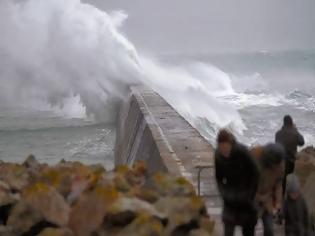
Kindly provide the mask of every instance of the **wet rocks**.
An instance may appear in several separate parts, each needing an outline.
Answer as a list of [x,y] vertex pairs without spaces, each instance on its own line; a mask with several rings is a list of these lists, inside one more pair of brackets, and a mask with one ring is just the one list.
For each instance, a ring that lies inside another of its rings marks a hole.
[[206,212],[204,202],[196,196],[193,186],[184,178],[171,176],[164,174],[148,175],[146,167],[143,162],[136,163],[131,169],[126,166],[117,167],[114,171],[108,172],[100,165],[87,166],[77,162],[68,162],[64,160],[54,166],[49,166],[38,162],[34,156],[29,156],[25,162],[21,165],[9,163],[0,163],[0,235],[7,236],[26,236],[30,235],[47,236],[124,236],[171,235],[169,236],[213,235],[214,223]]
[[40,165],[40,164],[36,159],[34,155],[29,155],[25,161],[24,160],[23,166],[27,168],[34,169],[38,168]]
[[295,171],[297,175],[298,175],[302,185],[303,186],[305,185],[308,179],[311,175],[313,173],[315,173],[315,148],[313,147],[308,147],[299,152],[297,158]]
[[18,192],[28,185],[30,177],[30,175],[26,167],[17,164],[11,163],[1,163],[0,166],[0,180],[7,184],[12,192]]
[[314,199],[315,193],[315,187],[314,183],[315,179],[315,148],[313,147],[308,147],[299,152],[298,157],[296,162],[295,173],[299,178],[303,192],[305,198],[311,215],[314,221],[313,224],[315,224],[315,197]]
[[48,226],[61,227],[67,225],[69,216],[70,208],[62,196],[52,187],[41,183],[36,183],[38,184],[31,185],[24,189],[21,195],[21,200],[16,203],[10,210],[8,219],[6,223],[7,225],[12,227],[17,233],[26,235],[28,234],[32,235],[31,232],[40,232],[40,230],[45,228]]

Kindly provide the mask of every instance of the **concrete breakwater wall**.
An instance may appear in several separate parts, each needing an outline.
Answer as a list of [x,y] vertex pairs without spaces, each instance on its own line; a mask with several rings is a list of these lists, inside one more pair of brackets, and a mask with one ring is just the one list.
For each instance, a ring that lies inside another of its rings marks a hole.
[[213,149],[209,143],[180,115],[159,95],[146,87],[137,86],[131,88],[131,93],[127,102],[124,103],[121,109],[118,121],[115,154],[115,165],[125,164],[131,165],[138,160],[145,160],[151,173],[158,171],[168,172],[175,175],[187,177],[196,187],[197,182],[196,171],[196,166],[202,164],[211,164],[212,161]]

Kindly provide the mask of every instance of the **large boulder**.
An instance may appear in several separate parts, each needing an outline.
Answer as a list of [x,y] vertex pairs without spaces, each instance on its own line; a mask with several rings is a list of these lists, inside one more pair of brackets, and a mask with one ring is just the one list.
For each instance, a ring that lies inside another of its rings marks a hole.
[[154,205],[134,197],[130,198],[121,196],[109,207],[106,213],[103,224],[102,228],[107,229],[105,230],[111,231],[118,230],[127,226],[131,223],[138,217],[144,214],[156,219],[162,222],[167,222],[167,216],[156,209]]
[[9,185],[2,181],[0,181],[0,225],[4,225],[6,224],[10,214],[12,208],[20,199],[20,194],[18,193],[12,193]]
[[40,164],[37,160],[34,155],[29,155],[22,165],[27,168],[35,170],[35,169],[39,168]]
[[70,208],[63,197],[52,187],[42,183],[39,183],[32,185],[25,189],[22,195],[22,200],[17,203],[12,210],[9,217],[7,225],[14,227],[19,233],[23,233],[37,229],[44,228],[47,226],[62,227],[67,225],[68,223]]
[[0,235],[3,236],[16,236],[16,231],[15,233],[12,227],[4,226],[0,226]]
[[164,197],[155,202],[156,209],[168,216],[168,222],[167,226],[165,230],[166,235],[188,235],[192,231],[200,228],[201,221],[208,220],[210,226],[211,224],[212,226],[210,230],[211,232],[213,230],[214,224],[209,218],[207,214],[206,209],[204,203],[201,198],[197,197]]
[[80,236],[89,236],[94,232],[98,231],[102,224],[105,216],[108,209],[118,198],[119,194],[113,186],[108,186],[104,187],[97,187],[94,191],[84,194],[80,197],[78,201],[73,207],[71,211],[69,223],[69,228],[73,231],[75,235]]
[[10,189],[15,192],[19,192],[29,184],[30,176],[29,172],[25,166],[12,163],[1,163],[0,166],[0,180],[4,182],[9,185]]

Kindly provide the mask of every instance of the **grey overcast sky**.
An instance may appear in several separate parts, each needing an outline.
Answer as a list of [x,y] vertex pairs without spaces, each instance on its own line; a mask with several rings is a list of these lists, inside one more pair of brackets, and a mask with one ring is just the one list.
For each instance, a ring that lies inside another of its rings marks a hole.
[[129,17],[124,26],[123,30],[130,40],[139,48],[157,53],[196,52],[241,52],[245,51],[315,49],[315,0],[85,0],[104,10],[123,10],[127,12]]

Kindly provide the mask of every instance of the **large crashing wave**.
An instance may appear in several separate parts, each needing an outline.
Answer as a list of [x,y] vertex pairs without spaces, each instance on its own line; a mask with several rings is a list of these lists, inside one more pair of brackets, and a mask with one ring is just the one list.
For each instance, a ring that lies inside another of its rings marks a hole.
[[202,131],[213,132],[217,127],[228,126],[241,132],[244,126],[239,114],[230,106],[217,100],[215,96],[234,93],[229,76],[213,66],[197,63],[185,67],[164,65],[146,56],[139,54],[133,45],[119,30],[127,16],[121,12],[116,12],[109,14],[79,0],[26,0],[22,1],[2,0],[0,4],[0,98],[3,103],[14,105],[18,103],[36,107],[46,104],[53,109],[57,108],[70,115],[76,116],[81,115],[91,116],[98,121],[109,121],[115,118],[117,110],[116,104],[127,96],[129,85],[142,84],[149,86],[160,94],[195,126],[200,128],[202,123],[209,123],[209,130],[205,129]]

